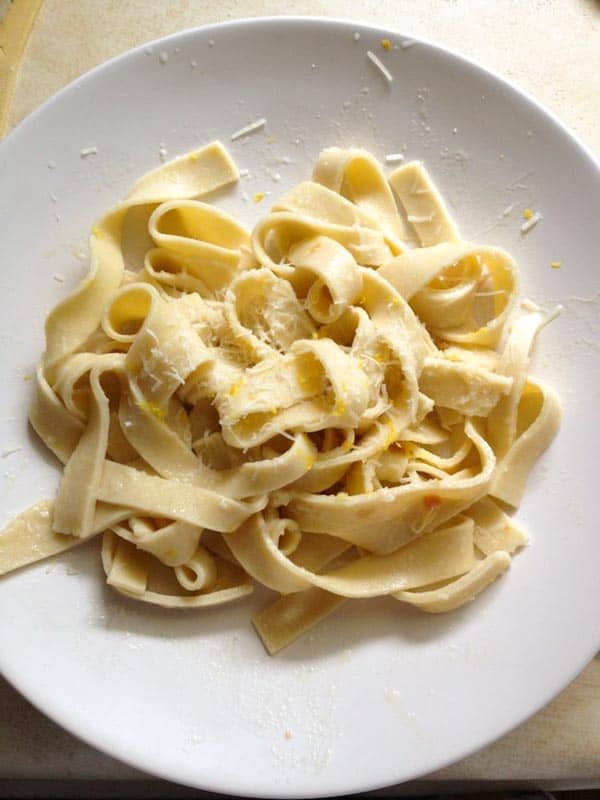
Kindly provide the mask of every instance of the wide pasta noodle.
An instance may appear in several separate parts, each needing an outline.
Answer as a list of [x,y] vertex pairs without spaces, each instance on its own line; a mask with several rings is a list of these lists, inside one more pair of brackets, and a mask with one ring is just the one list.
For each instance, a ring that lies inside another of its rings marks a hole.
[[0,537],[0,575],[53,555],[100,534],[106,583],[128,597],[169,608],[196,608],[230,602],[249,594],[257,581],[278,596],[252,620],[269,653],[277,652],[350,599],[386,595],[430,613],[449,611],[471,600],[502,573],[528,538],[504,510],[519,505],[530,470],[556,433],[561,416],[558,395],[528,374],[533,342],[548,318],[535,307],[517,315],[518,269],[504,250],[463,240],[430,176],[419,162],[408,163],[386,177],[377,160],[365,150],[329,148],[320,155],[312,177],[290,190],[252,230],[200,198],[239,179],[237,169],[222,146],[215,142],[144,175],[124,201],[98,221],[90,236],[90,271],[80,285],[50,313],[30,416],[32,427],[65,467],[55,502],[42,501],[10,523]]

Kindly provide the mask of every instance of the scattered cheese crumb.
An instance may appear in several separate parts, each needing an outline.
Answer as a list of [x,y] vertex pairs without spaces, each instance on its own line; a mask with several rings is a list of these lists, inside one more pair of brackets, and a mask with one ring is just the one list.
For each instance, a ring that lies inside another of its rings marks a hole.
[[541,212],[536,212],[532,213],[531,217],[526,217],[526,221],[521,226],[521,232],[526,233],[534,227],[537,223],[543,219]]
[[[158,153],[159,151],[159,155],[160,161],[164,163],[168,155],[168,151],[163,143],[160,143]],[[190,156],[190,160],[194,160],[194,159]]]
[[376,55],[372,51],[368,50],[366,54],[368,58],[381,73],[390,84],[393,80],[393,77],[389,71]]
[[150,46],[145,49],[145,55],[149,55],[148,56],[153,54],[153,48]]
[[242,137],[252,133],[260,129],[265,126],[266,122],[266,118],[260,118],[233,133],[230,138],[232,142]]
[[98,151],[96,146],[90,146],[92,147],[82,148],[80,151],[80,156],[81,158],[85,158],[91,155],[96,155]]
[[210,47],[213,47],[215,43],[216,42],[212,39],[210,39],[208,43]]
[[390,51],[391,47],[391,41],[388,39],[382,39],[380,42],[382,48],[386,51]]
[[59,274],[53,274],[53,278],[56,282],[63,283],[65,279],[63,275]]
[[159,62],[164,65],[168,62],[169,54],[165,51],[161,51],[159,55]]
[[564,309],[564,307],[559,304],[555,308],[548,312],[542,322],[541,328],[545,327],[559,317]]
[[400,162],[404,160],[404,155],[401,153],[391,153],[387,155],[386,154],[385,159],[386,163],[393,163]]
[[50,198],[53,203],[57,203],[58,199],[58,198],[55,194],[51,194],[50,197]]
[[192,60],[190,63],[191,68],[194,69],[198,66],[196,65],[198,65],[196,60]]
[[3,452],[2,452],[1,456],[2,458],[6,458],[12,455],[22,451],[24,449],[21,447],[14,447],[16,448],[9,449]]
[[274,182],[280,182],[281,180],[281,174],[273,170],[268,170],[268,173],[271,178]]
[[277,156],[276,155],[275,160],[277,163],[284,164],[288,165],[292,163],[290,157],[288,156]]
[[347,110],[350,109],[351,106],[351,102],[347,100],[343,102],[343,108]]
[[562,265],[562,262],[558,261],[552,261],[550,265],[552,269],[560,269]]
[[254,203],[258,203],[262,201],[265,197],[265,193],[259,191],[254,194],[253,199]]
[[401,48],[403,49],[407,49],[414,46],[414,45],[418,43],[414,40],[408,40],[408,39],[401,42]]
[[30,374],[28,373],[23,376],[23,380],[27,382],[31,381],[33,376]]
[[359,32],[355,32],[353,35],[353,40],[356,42],[360,41],[361,35]]
[[242,201],[247,202],[249,199],[248,195],[246,192],[242,192],[241,199],[242,197]]
[[432,222],[436,215],[433,212],[428,215],[407,215],[407,220],[412,224],[424,224]]
[[246,168],[242,168],[244,169],[239,170],[239,175],[241,178],[246,177],[248,177],[250,174],[248,169]]
[[502,216],[505,217],[509,215],[514,209],[514,204],[512,204],[508,206],[502,211]]
[[47,167],[50,169],[55,169],[57,165],[55,160],[49,160],[47,163]]
[[527,220],[531,220],[533,216],[533,212],[530,208],[526,208],[523,212],[523,218]]
[[360,91],[361,91],[361,94],[368,94],[369,92],[369,87],[362,87]]
[[454,127],[452,131],[452,132],[455,136],[458,132],[458,128],[456,127]]

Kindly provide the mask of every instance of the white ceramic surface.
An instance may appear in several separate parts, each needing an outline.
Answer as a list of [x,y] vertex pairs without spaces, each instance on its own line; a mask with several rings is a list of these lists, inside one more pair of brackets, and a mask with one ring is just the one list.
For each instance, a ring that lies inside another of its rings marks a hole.
[[[219,201],[252,224],[265,209],[243,200],[243,192],[271,191],[266,203],[307,174],[320,148],[333,144],[364,146],[380,156],[400,150],[426,162],[448,200],[466,237],[506,247],[522,265],[525,294],[548,306],[563,304],[563,316],[542,334],[534,371],[560,390],[566,410],[560,436],[535,470],[518,518],[531,530],[532,546],[518,556],[508,574],[468,608],[434,618],[388,601],[353,602],[274,659],[267,658],[248,621],[253,608],[263,601],[261,593],[232,607],[195,613],[167,612],[129,602],[104,588],[96,543],[0,580],[0,667],[7,678],[45,713],[97,747],[156,775],[199,787],[257,796],[314,796],[363,790],[413,778],[460,758],[496,738],[540,708],[575,676],[600,645],[600,538],[596,535],[597,496],[594,459],[600,445],[596,416],[599,398],[600,277],[598,273],[600,170],[589,154],[545,111],[505,82],[451,53],[389,31],[334,21],[280,19],[239,22],[183,33],[125,55],[93,71],[46,103],[0,145],[0,230],[3,263],[0,278],[2,370],[0,432],[3,453],[22,447],[0,461],[0,524],[55,489],[60,470],[29,434],[24,417],[32,386],[28,380],[43,344],[43,321],[48,310],[85,271],[86,236],[93,219],[120,198],[137,176],[158,163],[161,143],[172,156],[217,137],[227,143],[231,133],[259,116],[268,118],[265,130],[230,145],[233,156],[252,174]],[[365,58],[367,48],[379,54],[396,77],[391,87]],[[524,207],[539,209],[545,218],[524,237],[519,232]],[[383,36],[399,47],[386,54],[378,43]],[[80,150],[97,146],[97,154],[81,158]]]

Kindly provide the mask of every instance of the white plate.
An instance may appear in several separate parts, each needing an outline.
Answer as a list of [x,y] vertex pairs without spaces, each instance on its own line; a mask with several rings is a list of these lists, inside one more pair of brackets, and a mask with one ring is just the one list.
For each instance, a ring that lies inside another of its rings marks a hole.
[[[94,746],[149,772],[197,787],[260,796],[311,796],[358,791],[415,778],[481,748],[538,710],[571,680],[600,645],[600,538],[597,534],[597,496],[599,327],[600,171],[591,156],[550,115],[508,83],[444,49],[380,29],[334,21],[281,18],[238,22],[179,34],[119,57],[69,86],[29,118],[0,146],[0,236],[2,243],[0,339],[3,365],[0,393],[2,449],[24,448],[2,460],[0,523],[55,490],[59,470],[27,431],[25,413],[32,385],[23,378],[32,371],[43,344],[43,322],[48,310],[84,274],[87,233],[95,217],[115,203],[138,176],[158,163],[161,142],[172,156],[219,136],[227,144],[231,133],[259,116],[268,118],[265,130],[230,145],[237,162],[253,174],[222,201],[251,224],[266,208],[242,201],[242,192],[269,191],[273,198],[306,175],[322,146],[362,145],[380,156],[401,150],[428,163],[466,237],[506,247],[521,263],[526,295],[547,305],[564,304],[563,316],[542,334],[535,371],[562,392],[566,413],[559,437],[534,472],[519,517],[531,530],[532,546],[517,557],[510,572],[467,609],[433,618],[390,601],[354,602],[274,659],[266,656],[248,621],[261,597],[205,612],[170,612],[129,602],[104,588],[96,544],[0,580],[0,667],[8,679],[45,713]],[[539,209],[545,218],[524,237],[519,232],[524,207]],[[380,55],[396,77],[391,87],[365,57],[368,48]],[[386,54],[379,44],[383,36],[399,47]],[[97,147],[97,155],[80,157],[86,147]]]

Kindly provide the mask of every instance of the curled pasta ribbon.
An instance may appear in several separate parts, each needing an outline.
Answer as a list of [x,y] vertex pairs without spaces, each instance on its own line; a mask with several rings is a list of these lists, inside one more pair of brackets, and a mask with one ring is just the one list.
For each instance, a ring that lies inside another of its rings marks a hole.
[[196,608],[234,601],[248,594],[257,581],[277,594],[252,620],[269,653],[277,652],[351,599],[387,595],[429,613],[447,612],[470,601],[505,571],[528,537],[504,510],[519,505],[531,468],[557,432],[561,407],[555,392],[529,376],[532,346],[547,317],[535,308],[515,316],[518,267],[505,251],[463,240],[428,172],[418,161],[398,168],[387,178],[375,158],[364,150],[329,148],[320,155],[312,176],[282,196],[252,231],[206,201],[208,193],[238,179],[237,169],[221,145],[216,142],[143,176],[126,199],[92,228],[89,276],[47,317],[47,348],[40,364],[30,415],[32,426],[65,467],[55,502],[42,502],[12,521],[0,536],[0,574],[31,564],[102,533],[102,561],[108,584],[129,598],[168,608]]
[[341,148],[333,147],[322,151],[313,170],[313,180],[338,193],[346,198],[362,211],[374,219],[375,224],[383,230],[395,249],[400,251],[404,250],[403,241],[408,238],[408,233],[398,209],[390,185],[376,159],[365,150],[355,149],[346,150]]
[[390,553],[455,516],[487,493],[496,462],[491,448],[470,422],[465,427],[465,435],[475,447],[480,463],[475,467],[469,467],[462,475],[447,473],[434,464],[420,463],[418,457],[425,454],[416,453],[415,472],[428,473],[434,480],[409,480],[397,486],[350,494],[313,494],[296,491],[289,494],[286,514],[297,522],[302,530],[333,535],[378,554]]
[[503,327],[513,306],[518,286],[515,264],[511,257],[499,248],[485,247],[464,242],[449,242],[415,249],[395,258],[380,269],[379,274],[391,283],[410,304],[417,315],[436,339],[468,346],[495,347],[499,342]]
[[[126,539],[112,531],[108,531],[103,534],[102,553],[102,561],[108,584],[122,594],[133,599],[168,608],[196,608],[213,606],[231,602],[252,593],[253,585],[240,569],[221,559],[215,564],[216,559],[208,567],[204,557],[198,554],[185,566],[186,572],[181,568],[176,568],[175,573],[184,576],[181,587],[190,593],[169,591],[169,576],[161,572],[161,563],[152,557],[142,553]],[[212,572],[208,591],[197,591],[198,577],[201,570]],[[152,566],[159,574],[152,575]]]
[[307,309],[314,320],[322,324],[333,322],[360,297],[362,290],[362,278],[361,273],[354,259],[342,245],[325,236],[318,236],[295,245],[289,252],[289,257],[295,268],[292,280],[296,293],[305,296]]
[[454,525],[420,537],[412,543],[385,556],[371,554],[357,557],[343,566],[329,572],[318,574],[303,566],[294,563],[293,556],[288,557],[277,545],[277,537],[273,535],[268,522],[259,514],[248,520],[239,530],[227,537],[227,542],[235,556],[249,574],[265,585],[283,594],[300,591],[315,586],[345,597],[371,597],[429,584],[440,577],[449,578],[467,572],[473,565],[473,523],[466,519]]
[[73,293],[54,308],[46,320],[46,348],[44,363],[47,370],[51,370],[64,357],[75,351],[98,326],[106,304],[120,285],[123,277],[124,263],[122,248],[123,227],[127,213],[133,208],[143,206],[153,207],[168,198],[180,199],[202,195],[239,179],[239,174],[235,165],[221,144],[216,141],[195,152],[173,161],[169,165],[147,174],[135,185],[126,200],[105,216],[93,227],[89,242],[90,256],[90,271]]

